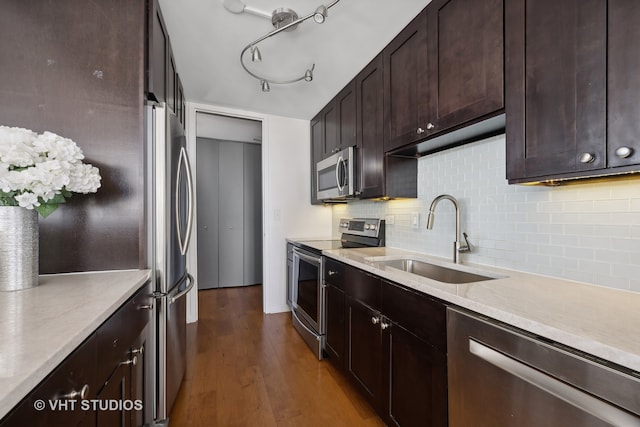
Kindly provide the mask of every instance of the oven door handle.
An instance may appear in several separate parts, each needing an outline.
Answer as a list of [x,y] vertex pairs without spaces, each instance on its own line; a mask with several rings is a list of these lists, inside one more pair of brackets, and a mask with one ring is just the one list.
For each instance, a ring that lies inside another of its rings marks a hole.
[[[320,261],[319,257],[316,257],[308,255],[294,248],[293,250],[294,254],[294,265],[297,264],[295,259],[296,255],[297,257],[306,261],[313,265],[320,266]],[[296,282],[295,280],[294,283]]]
[[320,337],[316,332],[311,329],[300,319],[296,313],[295,308],[291,310],[292,314],[301,326],[312,335],[314,336],[317,341],[320,341]]

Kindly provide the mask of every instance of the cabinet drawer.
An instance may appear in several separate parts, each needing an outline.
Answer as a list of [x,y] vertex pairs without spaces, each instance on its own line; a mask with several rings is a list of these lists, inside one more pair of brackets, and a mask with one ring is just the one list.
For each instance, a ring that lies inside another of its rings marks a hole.
[[381,311],[384,315],[434,346],[446,352],[446,304],[425,295],[386,281],[382,279],[382,306]]
[[381,281],[379,277],[367,273],[361,270],[351,267],[346,267],[345,272],[345,285],[346,293],[355,299],[376,310],[380,310],[381,302],[381,290],[380,285]]
[[119,363],[127,359],[130,351],[130,344],[140,333],[149,321],[152,310],[145,308],[153,305],[150,283],[138,291],[135,295],[122,306],[97,330],[96,335],[98,354],[97,377],[107,379]]
[[[80,396],[71,393],[80,392],[86,385],[88,393],[85,397],[89,399],[95,398],[99,385],[94,367],[97,359],[96,338],[93,334],[72,353],[46,378],[0,423],[0,427],[21,427],[26,426],[39,427],[87,425],[91,425],[92,412],[81,408]],[[40,403],[44,403],[44,410],[35,410]]]
[[345,264],[334,260],[330,258],[324,257],[324,282],[332,285],[344,291],[345,285]]

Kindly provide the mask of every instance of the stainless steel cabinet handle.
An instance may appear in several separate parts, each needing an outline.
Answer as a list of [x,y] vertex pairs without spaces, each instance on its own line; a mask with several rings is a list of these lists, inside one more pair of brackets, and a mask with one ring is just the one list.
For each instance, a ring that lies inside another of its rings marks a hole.
[[380,323],[380,318],[375,316],[371,318],[371,323],[375,325]]
[[574,406],[612,425],[619,426],[636,426],[640,425],[638,418],[557,379],[493,349],[472,339],[469,339],[469,349],[470,353],[538,388],[557,397]]
[[582,163],[593,163],[595,160],[595,156],[591,153],[586,152],[581,154],[580,153],[579,160]]
[[132,358],[127,360],[120,363],[120,365],[131,365],[136,366],[137,364],[137,356],[134,355]]
[[144,345],[137,349],[134,349],[130,352],[135,355],[138,354],[142,356],[144,352]]
[[381,326],[380,324],[382,330],[385,330],[390,327],[390,324],[385,322],[381,322]]
[[615,150],[615,154],[620,158],[626,158],[630,157],[633,153],[633,149],[625,146],[626,147],[620,147]]
[[152,310],[154,307],[152,303],[150,304],[137,306],[138,310]]
[[89,386],[88,384],[84,384],[80,390],[74,390],[66,394],[61,395],[56,399],[59,400],[78,400],[76,399],[84,400],[88,398],[89,396]]
[[431,130],[435,128],[435,125],[432,123],[428,123],[426,126],[427,131],[428,130]]
[[331,276],[336,275],[337,273],[337,272],[332,270],[328,270],[328,275]]
[[423,128],[419,127],[418,127],[416,131],[417,134],[420,135],[424,133],[426,131]]

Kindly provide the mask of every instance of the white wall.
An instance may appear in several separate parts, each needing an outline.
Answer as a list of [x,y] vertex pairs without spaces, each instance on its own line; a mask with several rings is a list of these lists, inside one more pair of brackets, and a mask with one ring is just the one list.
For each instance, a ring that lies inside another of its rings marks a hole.
[[[451,202],[444,200],[437,207],[433,230],[426,230],[427,215],[431,201],[439,194],[448,193],[457,198],[462,208],[462,230],[468,233],[474,252],[462,255],[463,262],[491,265],[640,292],[640,176],[610,178],[600,181],[577,181],[557,187],[508,185],[505,176],[505,136],[500,136],[448,150],[421,158],[418,163],[418,199],[383,202],[360,201],[334,207],[333,233],[337,234],[337,222],[340,217],[383,217],[393,215],[396,223],[387,227],[387,245],[414,251],[451,258],[454,235],[454,212]],[[410,224],[411,212],[420,213],[420,228],[414,229]]]
[[[263,212],[263,310],[267,313],[289,311],[286,301],[286,237],[300,237],[327,236],[331,235],[332,219],[332,211],[330,207],[310,205],[310,136],[309,121],[270,115],[204,104],[197,104],[187,102],[187,140],[189,155],[194,159],[196,155],[196,112],[203,112],[220,114],[262,121]],[[194,232],[188,255],[188,267],[192,274],[197,271],[197,234]],[[197,321],[197,289],[189,293],[188,306],[188,321]],[[193,230],[198,230],[195,223]]]

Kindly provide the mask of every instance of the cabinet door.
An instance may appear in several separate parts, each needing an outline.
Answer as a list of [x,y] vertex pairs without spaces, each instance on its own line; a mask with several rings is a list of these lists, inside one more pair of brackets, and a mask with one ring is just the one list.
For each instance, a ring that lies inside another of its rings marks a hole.
[[339,137],[338,132],[339,124],[338,107],[334,100],[327,105],[322,111],[323,139],[322,138],[323,146],[323,159],[338,151],[339,143]]
[[567,0],[560,2],[553,0],[512,0],[505,3],[506,65],[506,98],[507,178],[513,183],[534,178],[604,168],[606,164],[606,42],[607,0]]
[[637,45],[640,41],[640,2],[632,0],[608,0],[608,110],[608,167],[617,167],[636,164],[640,164],[640,50]]
[[166,99],[167,70],[168,50],[168,35],[161,12],[159,7],[158,0],[152,0],[148,2],[148,14],[147,65],[147,97],[158,102],[164,102]]
[[348,352],[347,369],[348,375],[374,407],[379,410],[382,400],[382,360],[381,356],[382,340],[380,325],[380,315],[378,311],[372,309],[358,300],[347,295],[347,342]]
[[420,427],[424,426],[439,427],[447,427],[447,377],[446,354],[436,349],[398,325],[385,320],[384,325],[384,356],[385,388],[389,394],[385,400],[384,417],[388,425],[403,427]]
[[131,365],[131,399],[135,405],[131,412],[132,422],[134,426],[141,426],[146,425],[152,421],[153,417],[153,410],[152,405],[153,399],[152,364],[149,344],[149,327],[146,327],[132,344],[131,355],[136,357],[136,363]]
[[383,58],[381,53],[364,69],[358,75],[355,80],[357,100],[357,137],[359,176],[359,182],[358,187],[361,198],[371,198],[385,196],[384,139],[384,115],[383,92],[384,83],[383,76]]
[[420,13],[383,51],[384,71],[384,94],[385,132],[384,150],[388,151],[425,138],[426,119],[428,106],[427,91],[427,28],[426,10]]
[[311,165],[310,163],[311,185],[310,198],[311,204],[321,204],[322,202],[317,199],[317,182],[316,165],[318,161],[322,160],[324,147],[324,126],[322,120],[322,111],[312,119],[310,123],[311,141],[310,153],[311,153],[310,159]]
[[344,323],[345,313],[345,295],[343,291],[333,286],[326,286],[325,290],[326,316],[326,333],[325,350],[329,356],[329,360],[340,370],[344,369],[345,321]]
[[342,149],[352,146],[356,146],[357,142],[356,133],[356,90],[355,81],[351,81],[338,95],[335,100],[338,109],[339,119],[339,127],[338,131],[339,139],[337,148]]
[[434,0],[427,8],[429,99],[430,104],[428,121],[433,127],[427,125],[426,134],[434,134],[496,112],[504,108],[504,69],[503,0]]
[[122,403],[122,405],[114,406],[113,408],[106,406],[97,408],[96,427],[128,427],[132,425],[132,414],[130,410],[125,409],[124,402],[131,403],[131,370],[129,364],[120,364],[112,374],[98,394],[97,398],[99,402],[108,405],[112,402]]

